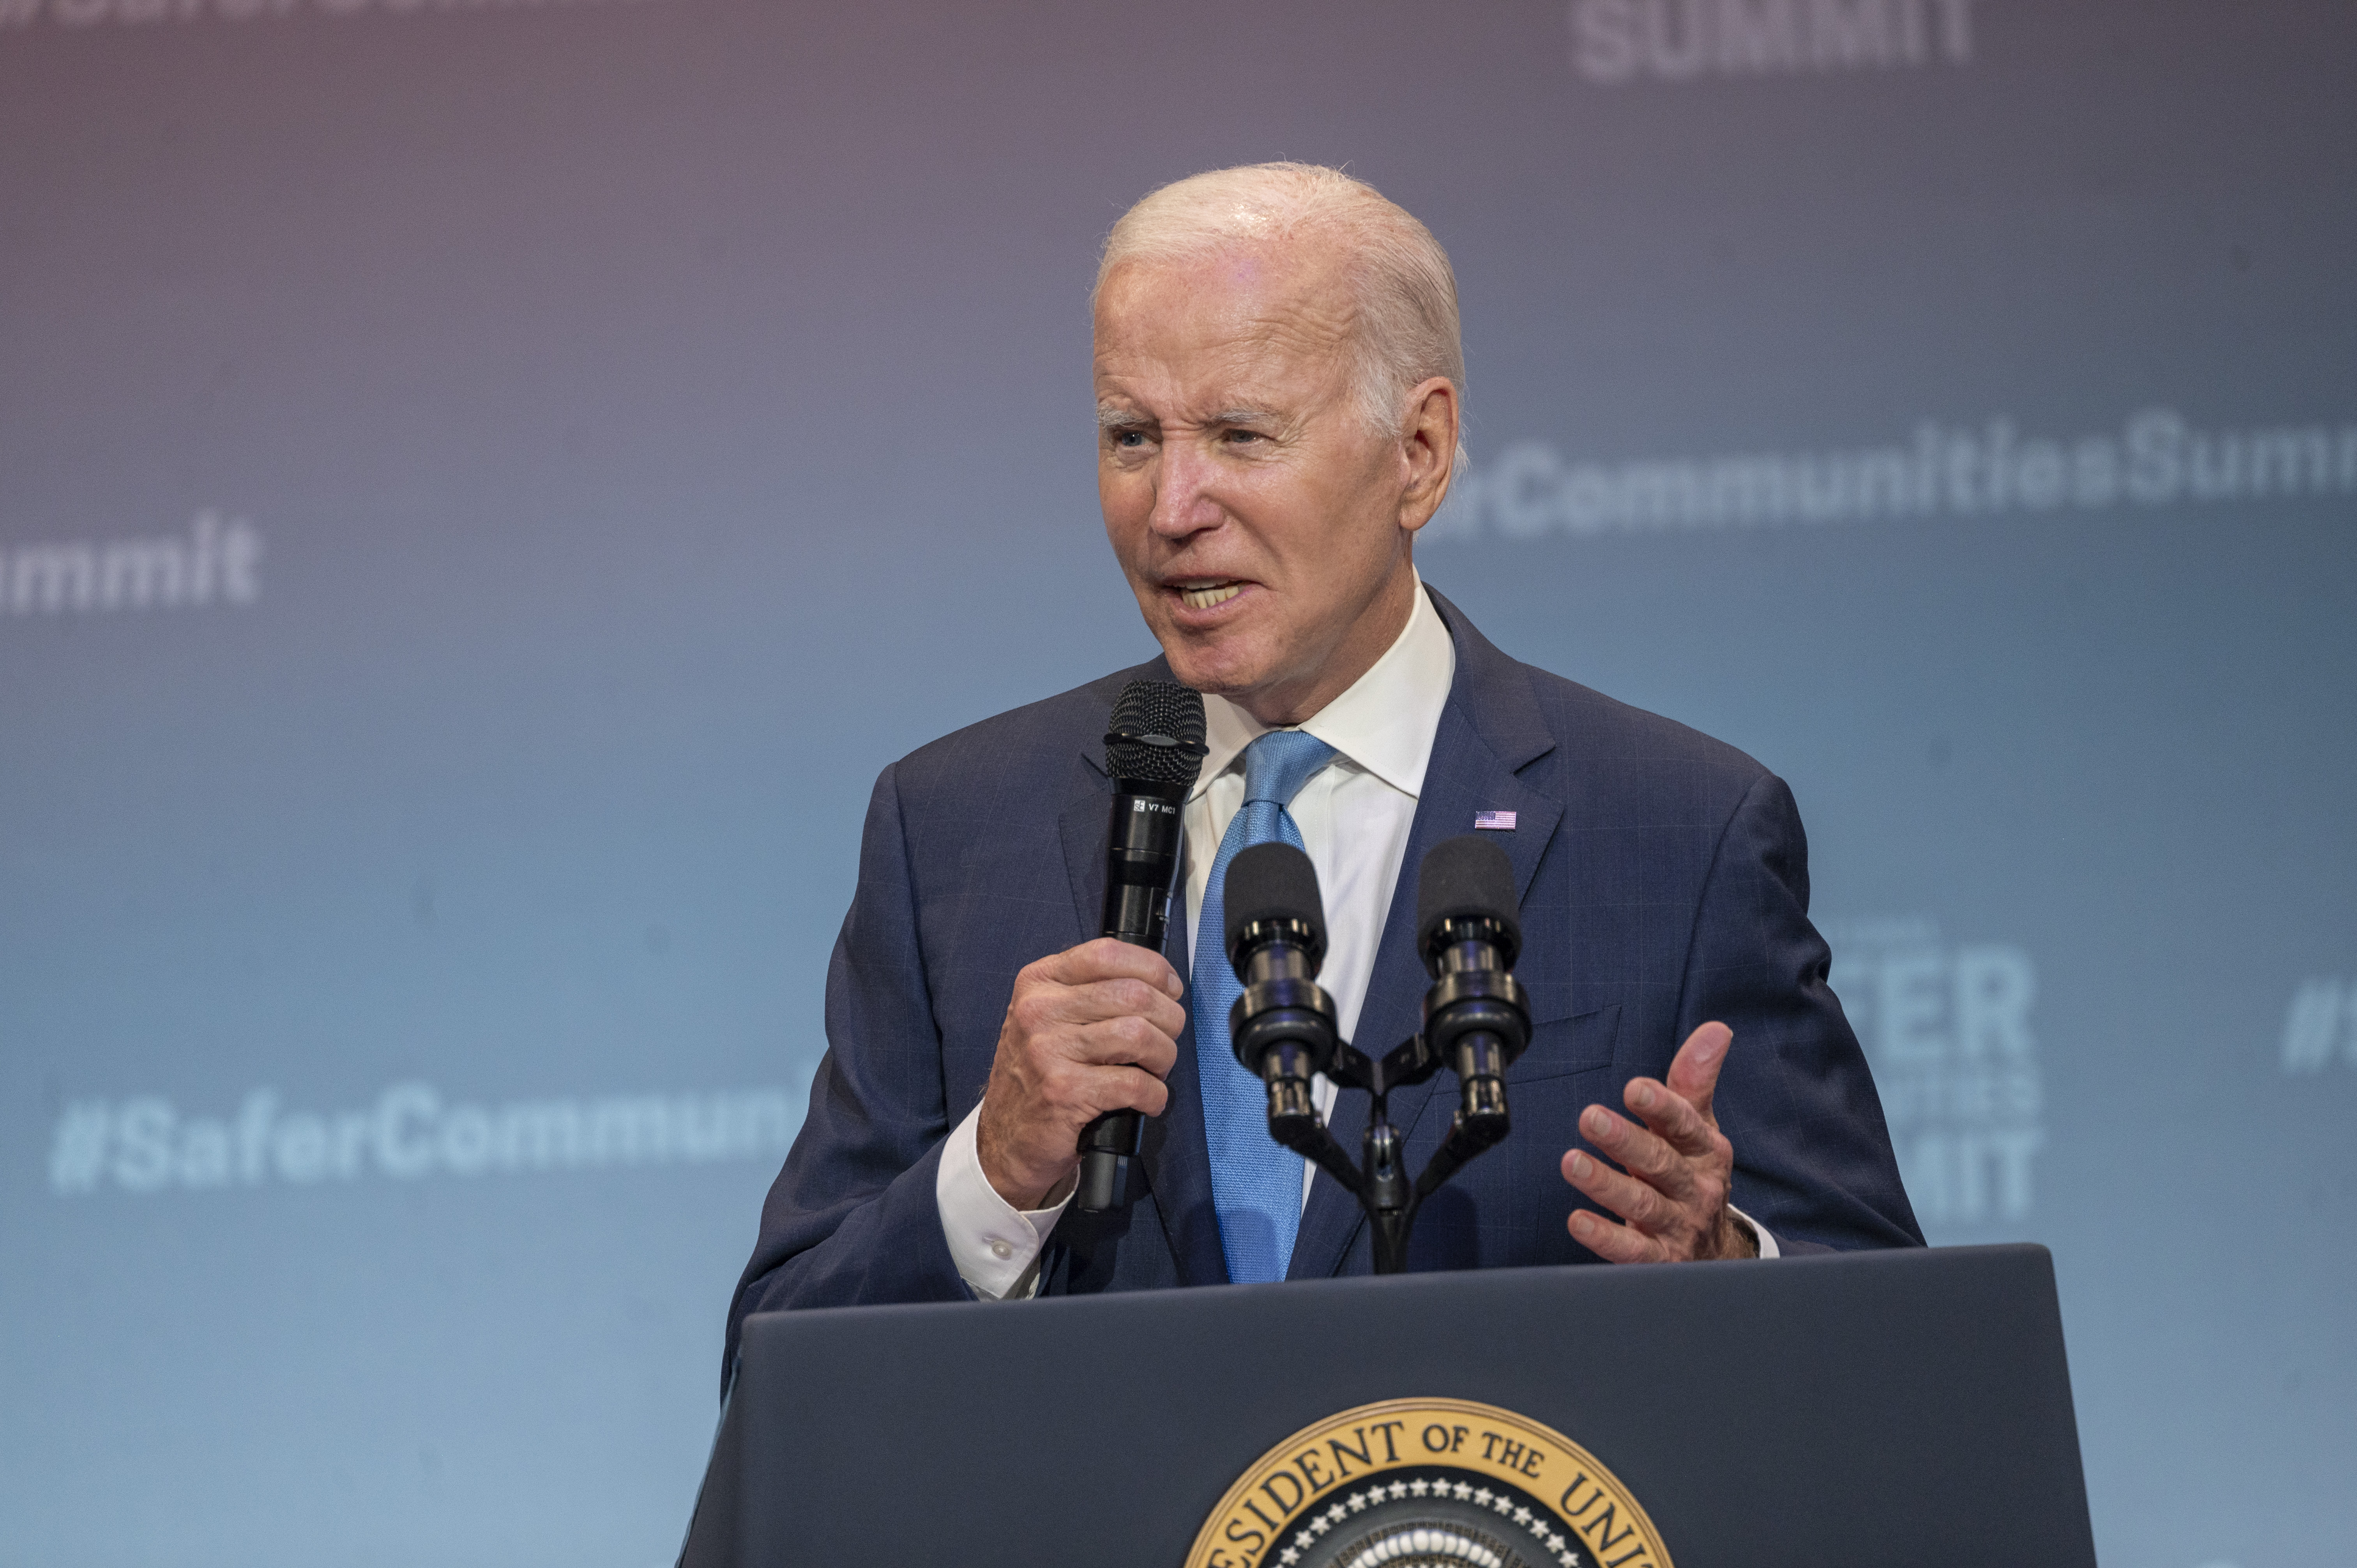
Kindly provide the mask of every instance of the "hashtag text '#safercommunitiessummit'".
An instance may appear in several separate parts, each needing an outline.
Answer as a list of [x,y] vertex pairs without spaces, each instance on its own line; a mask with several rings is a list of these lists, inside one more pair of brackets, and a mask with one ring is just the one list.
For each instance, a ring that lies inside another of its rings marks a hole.
[[335,1112],[286,1107],[273,1089],[253,1089],[229,1115],[188,1114],[160,1096],[76,1101],[63,1107],[53,1132],[49,1171],[52,1191],[75,1195],[106,1188],[138,1193],[447,1176],[470,1176],[781,1158],[798,1127],[801,1096],[785,1087],[694,1093],[542,1099],[490,1105],[447,1100],[429,1084],[392,1085],[364,1107]]

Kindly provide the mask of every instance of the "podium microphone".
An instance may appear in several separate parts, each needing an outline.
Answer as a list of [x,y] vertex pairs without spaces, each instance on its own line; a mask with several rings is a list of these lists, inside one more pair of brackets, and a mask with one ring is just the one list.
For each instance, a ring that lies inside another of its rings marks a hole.
[[[1157,950],[1164,947],[1168,901],[1178,861],[1183,808],[1206,755],[1204,710],[1200,693],[1176,683],[1141,680],[1125,685],[1114,703],[1104,739],[1106,764],[1114,782],[1108,870],[1100,934]],[[1081,1163],[1074,1203],[1083,1213],[1115,1208],[1127,1187],[1127,1165],[1141,1146],[1142,1117],[1133,1110],[1101,1115],[1083,1129],[1079,1143]]]
[[1526,993],[1511,972],[1522,945],[1513,869],[1502,849],[1477,833],[1448,839],[1430,850],[1420,866],[1418,890],[1418,950],[1433,981],[1425,1004],[1425,1037],[1434,1054],[1453,1069],[1462,1084],[1459,1120],[1483,1147],[1506,1135],[1510,1126],[1502,1075],[1528,1046],[1530,1027]]
[[1243,849],[1230,863],[1222,890],[1226,951],[1243,990],[1231,1010],[1231,1041],[1237,1062],[1268,1086],[1270,1133],[1280,1143],[1295,1148],[1318,1128],[1311,1080],[1328,1069],[1337,1050],[1335,1011],[1330,998],[1315,983],[1328,947],[1321,898],[1314,866],[1304,852],[1286,843],[1269,843]]

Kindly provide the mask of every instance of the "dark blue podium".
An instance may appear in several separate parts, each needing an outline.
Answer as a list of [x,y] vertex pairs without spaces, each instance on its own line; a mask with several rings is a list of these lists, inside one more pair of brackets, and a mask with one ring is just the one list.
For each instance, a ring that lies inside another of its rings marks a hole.
[[1305,1568],[1470,1563],[1544,1568],[1922,1568],[2012,1562],[2088,1568],[2094,1563],[2051,1264],[2044,1248],[2007,1246],[1649,1268],[1594,1267],[1397,1276],[996,1304],[872,1308],[758,1316],[745,1324],[743,1355],[682,1558],[684,1568],[866,1563],[1200,1564],[1206,1568]]

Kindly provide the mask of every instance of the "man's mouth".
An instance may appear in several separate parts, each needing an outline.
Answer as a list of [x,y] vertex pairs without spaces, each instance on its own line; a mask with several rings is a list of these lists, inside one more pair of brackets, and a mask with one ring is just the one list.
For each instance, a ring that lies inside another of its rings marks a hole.
[[1242,591],[1243,584],[1231,580],[1206,584],[1173,584],[1187,607],[1199,610],[1207,609],[1235,596]]

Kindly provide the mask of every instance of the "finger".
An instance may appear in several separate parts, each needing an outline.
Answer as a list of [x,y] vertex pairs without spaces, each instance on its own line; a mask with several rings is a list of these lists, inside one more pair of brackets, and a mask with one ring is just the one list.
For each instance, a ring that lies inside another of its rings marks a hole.
[[1141,981],[1175,1001],[1184,996],[1184,983],[1167,958],[1159,950],[1123,942],[1112,938],[1099,938],[1039,961],[1046,976],[1066,985],[1125,978]]
[[1186,1014],[1180,1004],[1147,983],[1132,977],[1071,984],[1036,978],[1018,985],[1010,1003],[1010,1015],[1027,1036],[1041,1040],[1062,1030],[1124,1017],[1139,1017],[1174,1036],[1183,1029]]
[[1159,1079],[1166,1077],[1176,1064],[1178,1047],[1169,1036],[1145,1021],[1131,1017],[1061,1027],[1037,1036],[1032,1044],[1040,1070],[1050,1073],[1136,1067]]
[[1658,1243],[1624,1226],[1615,1224],[1587,1209],[1577,1209],[1570,1217],[1566,1225],[1574,1240],[1608,1262],[1625,1263],[1667,1261],[1667,1251]]
[[1178,1046],[1170,1035],[1147,1021],[1135,1018],[1114,1018],[1089,1026],[1082,1035],[1086,1059],[1101,1065],[1138,1067],[1158,1079],[1166,1078],[1177,1062]]
[[1186,1015],[1181,1004],[1146,982],[1131,977],[1037,987],[1036,1016],[1042,1025],[1067,1024],[1083,1025],[1126,1017],[1141,1018],[1174,1036],[1184,1028]]
[[1170,1091],[1162,1078],[1145,1069],[1132,1065],[1091,1069],[1089,1091],[1095,1103],[1095,1115],[1116,1111],[1135,1111],[1149,1116],[1159,1116],[1167,1109]]
[[1716,1152],[1714,1125],[1684,1098],[1651,1079],[1637,1079],[1629,1083],[1623,1096],[1631,1110],[1642,1119],[1647,1126],[1681,1155],[1689,1158],[1707,1158]]
[[1576,1148],[1566,1155],[1563,1164],[1565,1178],[1586,1196],[1619,1216],[1638,1230],[1655,1237],[1678,1227],[1685,1219],[1683,1208],[1650,1186]]
[[1599,1105],[1591,1105],[1581,1117],[1580,1129],[1590,1144],[1674,1201],[1686,1201],[1695,1196],[1694,1174],[1684,1157],[1661,1137],[1618,1116]]
[[1733,1031],[1721,1022],[1707,1022],[1694,1031],[1677,1052],[1668,1075],[1668,1086],[1715,1124],[1712,1105],[1716,1086],[1733,1038]]
[[1160,1075],[1148,1068],[1125,1059],[1092,1060],[1068,1055],[1053,1061],[1040,1076],[1026,1083],[1022,1096],[1010,1096],[1005,1111],[1027,1124],[1037,1122],[1040,1135],[1054,1144],[1062,1134],[1049,1134],[1051,1127],[1071,1134],[1107,1112],[1135,1110],[1157,1116],[1167,1107],[1168,1092]]

